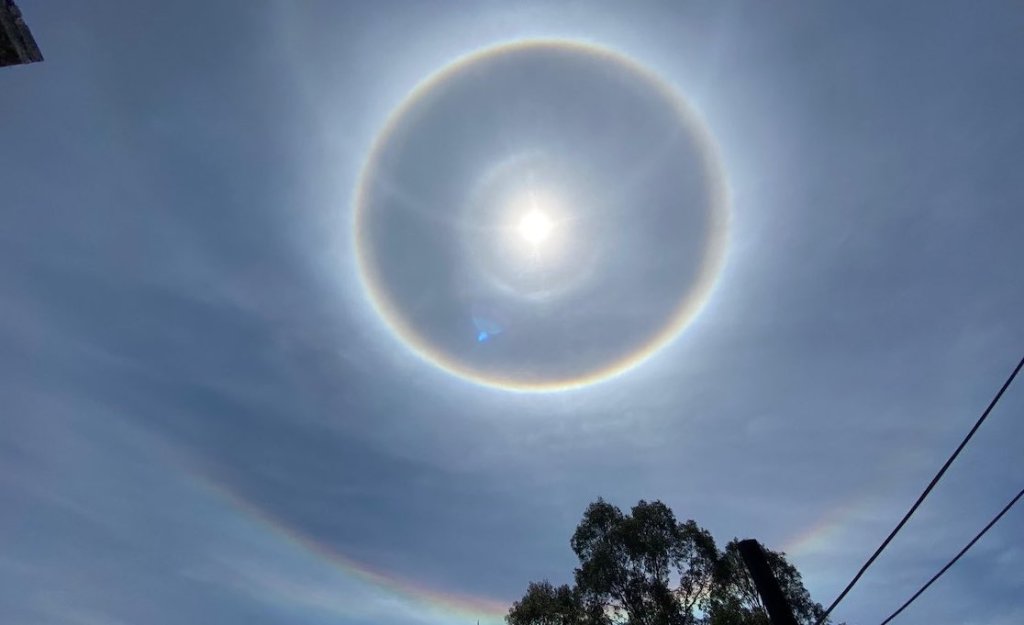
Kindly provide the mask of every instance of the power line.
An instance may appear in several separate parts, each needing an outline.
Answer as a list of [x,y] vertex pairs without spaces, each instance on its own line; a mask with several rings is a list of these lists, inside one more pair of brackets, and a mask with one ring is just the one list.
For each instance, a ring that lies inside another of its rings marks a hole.
[[932,577],[904,603],[894,612],[881,623],[881,625],[886,625],[891,621],[920,596],[928,587],[945,573],[950,568],[993,526],[998,522],[1001,518],[1024,494],[1024,488],[988,523],[988,524],[941,569]]
[[1012,372],[1003,384],[974,425],[903,517],[896,526],[868,559],[861,567],[853,578],[817,621],[816,625],[822,625],[833,610],[840,603],[882,552],[899,532],[929,494],[981,425],[987,418],[1024,365],[1023,356]]

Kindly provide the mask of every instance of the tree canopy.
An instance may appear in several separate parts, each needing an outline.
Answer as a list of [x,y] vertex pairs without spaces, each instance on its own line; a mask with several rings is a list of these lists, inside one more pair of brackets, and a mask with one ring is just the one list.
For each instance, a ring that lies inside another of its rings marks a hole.
[[[572,585],[555,586],[547,581],[530,583],[524,596],[511,607],[506,619],[508,625],[769,625],[768,615],[742,560],[735,539],[719,550],[711,534],[691,520],[680,522],[661,501],[641,501],[627,514],[600,498],[588,507],[570,542],[579,560]],[[801,625],[814,625],[824,610],[811,599],[796,568],[785,559],[784,554],[765,549],[768,562]]]

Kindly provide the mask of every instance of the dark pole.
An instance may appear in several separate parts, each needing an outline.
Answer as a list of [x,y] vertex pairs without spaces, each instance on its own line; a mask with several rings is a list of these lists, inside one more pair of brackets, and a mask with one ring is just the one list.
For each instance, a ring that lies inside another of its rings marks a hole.
[[769,565],[762,547],[756,540],[748,539],[738,543],[739,551],[754,582],[756,588],[768,612],[772,625],[798,625],[789,605]]

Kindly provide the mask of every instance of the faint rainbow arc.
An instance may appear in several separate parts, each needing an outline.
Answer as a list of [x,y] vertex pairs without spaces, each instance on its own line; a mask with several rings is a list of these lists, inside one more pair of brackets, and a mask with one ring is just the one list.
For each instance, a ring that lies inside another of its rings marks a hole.
[[[658,75],[626,55],[595,44],[559,39],[527,39],[489,46],[461,56],[420,82],[390,114],[373,140],[360,172],[352,201],[353,213],[352,235],[358,279],[375,314],[414,355],[456,377],[481,385],[509,391],[531,393],[574,390],[612,379],[635,368],[677,338],[707,302],[725,259],[729,217],[728,187],[717,148],[705,124],[673,87]],[[680,120],[695,139],[707,171],[711,198],[709,235],[698,278],[662,329],[631,353],[613,362],[571,378],[534,382],[481,374],[429,345],[398,313],[378,285],[379,277],[366,259],[363,215],[368,181],[373,178],[374,167],[381,151],[405,114],[433,89],[471,64],[505,53],[531,47],[551,47],[582,52],[623,66],[645,79],[673,104]]]
[[837,540],[848,527],[851,518],[856,516],[859,511],[869,505],[868,497],[862,495],[850,499],[837,506],[830,508],[820,516],[808,527],[786,540],[783,545],[783,551],[793,556],[809,555],[815,552],[823,552],[826,542]]
[[437,612],[463,619],[468,623],[500,623],[511,605],[494,599],[438,590],[385,572],[345,555],[337,549],[299,531],[282,520],[233,491],[226,485],[191,469],[192,477],[207,490],[234,508],[299,549],[343,572],[384,591]]

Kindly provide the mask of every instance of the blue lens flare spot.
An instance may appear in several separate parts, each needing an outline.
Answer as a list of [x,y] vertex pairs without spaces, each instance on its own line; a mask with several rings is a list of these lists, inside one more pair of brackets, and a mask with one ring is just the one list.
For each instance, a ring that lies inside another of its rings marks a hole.
[[487,317],[477,316],[473,316],[472,321],[477,332],[476,339],[478,343],[483,343],[502,333],[503,329],[501,325]]

